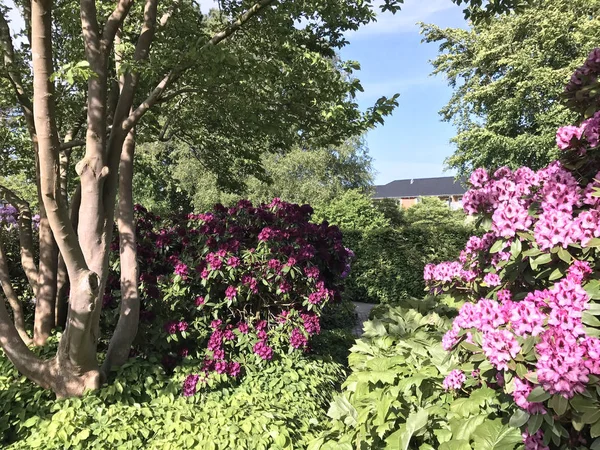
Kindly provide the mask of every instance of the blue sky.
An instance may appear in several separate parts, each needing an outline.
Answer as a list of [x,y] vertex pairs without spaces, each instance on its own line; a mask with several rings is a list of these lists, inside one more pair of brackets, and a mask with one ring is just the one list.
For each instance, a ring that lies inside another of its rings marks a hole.
[[391,117],[384,124],[371,132],[366,136],[376,172],[375,184],[384,184],[397,179],[430,177],[454,175],[454,172],[444,171],[444,159],[452,154],[453,149],[448,140],[455,135],[453,125],[441,121],[438,112],[449,100],[452,93],[443,76],[431,77],[432,67],[429,61],[436,57],[438,45],[422,43],[417,22],[433,23],[443,27],[465,27],[466,23],[463,17],[462,8],[447,0],[406,0],[404,8],[395,15],[387,14],[380,16],[378,22],[348,36],[351,43],[341,53],[343,58],[359,61],[361,65],[360,78],[365,90],[357,100],[363,110],[371,105],[382,95],[390,96],[399,92],[399,106]]

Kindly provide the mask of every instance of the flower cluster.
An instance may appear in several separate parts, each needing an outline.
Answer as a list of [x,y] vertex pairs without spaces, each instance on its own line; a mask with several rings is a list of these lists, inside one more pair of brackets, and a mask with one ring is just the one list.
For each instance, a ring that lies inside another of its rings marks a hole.
[[[217,204],[210,212],[165,220],[137,205],[137,236],[140,279],[142,328],[151,333],[151,324],[144,321],[163,320],[163,339],[149,339],[138,350],[139,354],[158,351],[163,353],[166,368],[170,370],[183,358],[197,358],[202,360],[198,378],[188,377],[184,386],[184,395],[195,392],[199,380],[204,380],[211,373],[237,377],[245,370],[241,363],[263,364],[288,351],[307,351],[310,347],[310,337],[320,332],[319,317],[324,306],[341,299],[341,279],[348,274],[353,253],[343,246],[341,232],[336,226],[310,223],[312,208],[307,205],[299,206],[276,199],[269,204],[254,206],[249,201],[241,201],[229,209]],[[107,283],[112,296],[118,298],[118,275],[113,273]],[[116,310],[112,302],[104,315]]]
[[465,381],[467,376],[460,370],[456,369],[451,371],[449,375],[444,379],[443,384],[444,389],[448,390],[453,389],[460,389]]
[[[0,225],[10,230],[19,228],[18,227],[19,212],[13,205],[9,204],[4,204],[0,203]],[[40,218],[37,214],[32,217],[32,225],[34,229],[38,229]]]
[[0,207],[0,224],[2,224],[8,228],[17,227],[18,223],[18,214],[17,209],[13,206],[9,204],[2,204]]
[[[593,424],[597,420],[575,404],[574,400],[596,404],[598,395],[600,364],[600,320],[593,316],[600,314],[600,275],[598,271],[600,239],[600,161],[596,152],[600,139],[600,110],[577,126],[569,125],[559,129],[555,140],[562,151],[561,159],[538,171],[525,168],[514,170],[504,167],[492,172],[478,168],[470,177],[471,188],[464,197],[464,209],[468,214],[480,216],[479,222],[487,232],[482,236],[472,236],[458,260],[425,267],[424,278],[431,293],[446,293],[462,304],[450,330],[443,336],[442,347],[458,354],[469,369],[478,371],[482,359],[492,370],[476,372],[483,383],[512,395],[516,406],[530,415],[551,414],[567,432],[558,433],[553,425],[538,422],[530,434],[525,424],[523,438],[526,449],[548,449],[548,432],[553,434],[553,441],[567,439],[580,443],[591,435],[583,427],[574,428],[571,423]],[[600,50],[596,49],[575,75],[566,90],[575,91],[592,79],[596,81],[600,72]],[[443,382],[447,390],[460,385],[456,369]]]

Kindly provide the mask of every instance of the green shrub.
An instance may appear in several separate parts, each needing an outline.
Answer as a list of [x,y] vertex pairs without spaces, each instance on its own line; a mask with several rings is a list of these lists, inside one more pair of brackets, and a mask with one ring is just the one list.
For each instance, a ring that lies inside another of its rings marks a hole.
[[444,380],[457,361],[448,356],[441,344],[441,338],[451,323],[447,316],[453,311],[445,307],[433,307],[432,300],[413,304],[420,310],[434,310],[424,315],[407,303],[402,307],[381,306],[377,308],[376,318],[365,324],[365,333],[352,349],[349,358],[351,373],[343,386],[343,392],[331,403],[328,415],[333,420],[330,428],[310,444],[309,450],[396,449],[443,450],[472,450],[512,449],[521,442],[521,432],[507,425],[511,400],[509,396],[502,396],[484,382],[473,378],[460,390],[444,390]]
[[320,319],[321,323],[321,328],[324,330],[335,330],[337,329],[352,330],[355,326],[357,322],[357,317],[355,305],[347,299],[343,299],[337,303],[329,303],[324,306]]
[[310,359],[294,354],[274,362],[257,373],[250,370],[240,383],[226,377],[211,377],[210,383],[196,396],[187,398],[180,395],[181,383],[188,368],[177,369],[174,378],[167,377],[157,361],[133,360],[117,372],[111,385],[77,399],[53,400],[51,395],[18,375],[4,356],[0,357],[0,447],[8,449],[144,449],[166,450],[171,449],[302,449],[323,430],[328,420],[325,415],[326,407],[346,374],[340,364],[317,359]]
[[387,227],[360,232],[344,230],[344,245],[354,251],[356,255],[350,275],[347,279],[344,297],[348,300],[373,303],[392,303],[408,297],[422,297],[425,290],[423,278],[423,270],[426,264],[458,257],[470,233],[471,229],[463,226],[440,226],[420,225],[395,229]]
[[362,231],[383,228],[389,226],[390,222],[380,210],[374,206],[370,197],[358,190],[346,190],[342,195],[336,198],[329,203],[315,210],[313,218],[316,223],[325,220],[334,225],[344,230],[357,230]]

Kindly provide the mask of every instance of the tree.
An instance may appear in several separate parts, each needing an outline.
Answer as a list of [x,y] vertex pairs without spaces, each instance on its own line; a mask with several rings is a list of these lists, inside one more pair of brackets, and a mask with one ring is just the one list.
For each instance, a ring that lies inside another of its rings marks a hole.
[[[360,139],[354,138],[344,143],[316,149],[296,147],[284,153],[264,153],[260,159],[261,173],[252,173],[245,177],[239,176],[235,186],[220,183],[217,174],[207,174],[201,178],[196,175],[203,170],[202,161],[195,158],[191,149],[185,145],[177,144],[171,152],[163,150],[172,144],[154,144],[142,146],[140,157],[156,162],[151,167],[161,166],[152,172],[138,172],[138,183],[145,188],[139,189],[141,196],[135,197],[145,199],[142,203],[159,214],[175,200],[173,195],[169,194],[164,206],[159,197],[164,196],[165,185],[174,181],[183,196],[190,199],[195,211],[204,211],[212,207],[215,203],[230,204],[242,198],[248,199],[255,203],[268,202],[277,197],[289,202],[302,204],[309,203],[314,206],[323,205],[340,195],[347,189],[358,189],[367,190],[372,184],[371,160],[364,142]],[[170,165],[163,164],[164,153],[168,153],[171,157]],[[158,186],[161,191],[146,189]]]
[[381,228],[388,227],[390,223],[383,213],[373,205],[373,202],[369,196],[357,190],[347,190],[341,195],[333,200],[329,203],[317,209],[312,219],[318,222],[325,220],[331,224],[336,225],[343,230],[350,231],[348,230],[366,231]]
[[373,205],[383,214],[385,218],[389,220],[391,227],[398,228],[407,225],[405,214],[405,210],[404,210],[396,199],[388,198],[384,198],[373,202]]
[[[55,358],[41,360],[18,334],[4,303],[0,301],[0,346],[19,371],[33,381],[63,397],[99,387],[110,368],[126,361],[137,327],[139,312],[138,280],[132,188],[136,137],[146,138],[167,128],[159,119],[168,117],[169,109],[186,108],[186,99],[205,110],[205,118],[218,118],[196,129],[192,118],[179,129],[205,164],[218,167],[218,174],[233,182],[232,162],[240,161],[241,167],[256,167],[257,152],[246,146],[235,147],[240,135],[215,143],[206,141],[222,126],[218,101],[224,96],[225,104],[239,106],[253,103],[256,96],[278,100],[267,120],[288,109],[276,127],[259,115],[252,121],[240,121],[240,134],[247,130],[260,134],[261,125],[276,135],[262,131],[270,147],[306,136],[342,139],[349,131],[356,135],[383,119],[396,106],[396,98],[382,98],[363,115],[351,98],[361,85],[341,75],[334,51],[347,43],[343,34],[375,19],[373,1],[292,1],[260,0],[253,4],[244,1],[222,0],[222,12],[205,21],[196,4],[172,1],[145,0],[142,6],[130,0],[118,0],[115,5],[93,0],[60,0],[20,0],[17,5],[25,21],[24,44],[15,49],[6,18],[6,7],[0,11],[0,39],[4,56],[5,94],[12,99],[4,117],[19,117],[21,124],[9,125],[28,134],[30,153],[21,148],[19,154],[26,154],[32,181],[36,183],[40,213],[40,257],[37,266],[32,258],[31,217],[28,202],[3,185],[2,198],[19,208],[22,264],[37,301],[33,342],[42,345],[65,310],[65,325]],[[101,368],[98,361],[99,321],[115,218],[119,233],[122,301],[120,315]],[[262,62],[259,74],[275,81],[275,89],[253,91],[258,81],[252,78],[229,98],[227,88],[209,91],[220,79],[223,86],[231,82],[230,73],[237,61],[234,49],[238,41],[257,47],[242,60],[251,67]],[[274,48],[287,53],[295,68],[303,60],[318,69],[319,86],[297,91],[285,88],[298,85],[295,71],[268,58]],[[80,146],[85,150],[75,168],[79,180],[75,191],[68,189],[71,150]],[[294,107],[305,91],[322,100],[308,109]],[[399,9],[402,0],[388,0],[382,7],[393,12]],[[11,282],[1,273],[4,292]],[[59,293],[69,291],[68,301]]]
[[468,174],[477,167],[492,169],[505,165],[514,168],[524,165],[534,168],[543,167],[557,156],[555,137],[557,127],[573,121],[574,117],[560,101],[560,96],[573,70],[588,54],[600,37],[600,19],[596,13],[600,5],[598,0],[543,0],[532,4],[520,13],[494,17],[488,23],[482,22],[473,25],[470,30],[456,29],[441,29],[430,24],[422,27],[426,42],[440,42],[440,55],[433,61],[434,73],[445,75],[455,92],[441,113],[443,119],[454,123],[459,134],[451,140],[457,145],[456,151],[446,162],[449,167],[458,169],[461,174]]
[[[37,267],[32,257],[30,205],[5,185],[1,197],[20,209],[23,265],[37,300],[34,337],[35,344],[44,344],[56,322],[56,305],[59,288],[59,250],[70,285],[65,327],[55,359],[41,360],[24,344],[2,302],[0,306],[0,345],[16,367],[30,379],[62,396],[81,394],[85,389],[98,387],[110,366],[124,362],[137,329],[138,311],[136,249],[132,205],[133,164],[136,136],[145,141],[178,131],[207,166],[217,167],[220,176],[232,178],[231,162],[252,167],[263,149],[235,145],[247,131],[265,141],[265,148],[283,147],[308,135],[332,143],[349,133],[356,134],[381,121],[396,105],[395,99],[382,99],[363,115],[351,98],[361,85],[344,74],[353,68],[333,59],[335,50],[346,43],[342,33],[375,19],[371,2],[282,2],[262,0],[251,6],[244,2],[222,2],[222,12],[205,19],[193,4],[147,0],[142,7],[129,0],[120,0],[113,10],[92,0],[82,0],[79,6],[69,1],[54,4],[49,0],[19,3],[26,27],[26,44],[15,48],[4,13],[0,17],[7,96],[13,100],[6,109],[6,117],[17,117],[17,122],[6,127],[28,133],[33,152],[23,145],[12,153],[26,156],[17,160],[30,166],[29,178],[37,184],[40,210],[40,259]],[[121,262],[121,313],[102,368],[96,356],[99,333],[99,321],[115,215],[119,231]],[[160,121],[173,110],[204,111],[197,128],[193,121],[170,123]],[[69,191],[69,150],[83,146],[82,158],[75,167],[81,188]],[[222,113],[233,113],[236,107],[244,113],[233,117],[234,133],[219,142],[207,142],[212,136],[225,136]],[[237,81],[231,74],[238,63],[246,65],[245,77]],[[295,90],[309,74],[318,85]],[[304,109],[298,105],[303,95],[314,104]],[[216,88],[236,81],[243,85],[238,89]],[[303,71],[292,71],[308,61],[312,63]],[[304,18],[306,25],[295,27],[294,23]],[[265,90],[255,90],[261,78]],[[80,24],[72,12],[80,11]],[[265,105],[267,96],[271,99],[269,111]],[[220,99],[226,104],[221,108],[215,107]],[[83,31],[83,47],[78,36]],[[149,121],[140,122],[148,114]]]
[[414,226],[452,226],[456,227],[463,226],[466,218],[465,213],[461,210],[454,210],[450,209],[447,203],[436,197],[422,197],[418,203],[405,210],[404,217],[405,221]]

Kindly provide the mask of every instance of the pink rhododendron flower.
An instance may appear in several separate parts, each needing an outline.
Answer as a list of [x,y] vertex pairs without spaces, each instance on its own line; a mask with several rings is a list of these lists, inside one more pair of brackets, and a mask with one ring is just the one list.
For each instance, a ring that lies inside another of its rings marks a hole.
[[260,341],[254,345],[253,349],[254,353],[264,360],[269,360],[272,358],[273,352],[271,347],[267,345],[264,341]]
[[292,347],[297,349],[306,347],[308,340],[301,330],[297,328],[294,328],[290,336],[290,344]]
[[460,370],[456,369],[451,371],[449,375],[445,377],[443,382],[443,386],[445,390],[456,389],[460,389],[465,381],[467,376]]
[[527,399],[533,389],[533,385],[526,380],[522,380],[516,376],[514,379],[514,390],[512,394],[516,404],[521,408],[525,410],[531,414],[545,414],[546,411],[542,403],[534,403],[527,401]]
[[183,389],[183,396],[189,397],[195,394],[197,385],[199,379],[199,375],[188,375],[185,380],[184,382]]
[[228,286],[228,287],[225,292],[225,295],[227,299],[232,300],[237,296],[238,292],[238,291],[237,287],[233,286]]
[[525,450],[550,450],[550,448],[543,443],[543,438],[544,436],[542,430],[538,430],[535,434],[531,435],[526,431],[522,434],[523,442],[525,446]]
[[501,283],[500,277],[495,273],[489,273],[484,276],[484,277],[483,281],[489,286],[499,286]]
[[578,148],[580,144],[579,145],[579,141],[582,137],[583,129],[579,127],[568,125],[570,126],[565,126],[558,129],[556,137],[556,142],[559,149],[564,150]]
[[508,368],[507,364],[510,360],[514,359],[521,349],[521,348],[513,334],[506,330],[492,330],[483,333],[482,340],[482,348],[486,356],[495,368],[499,370],[507,370]]

